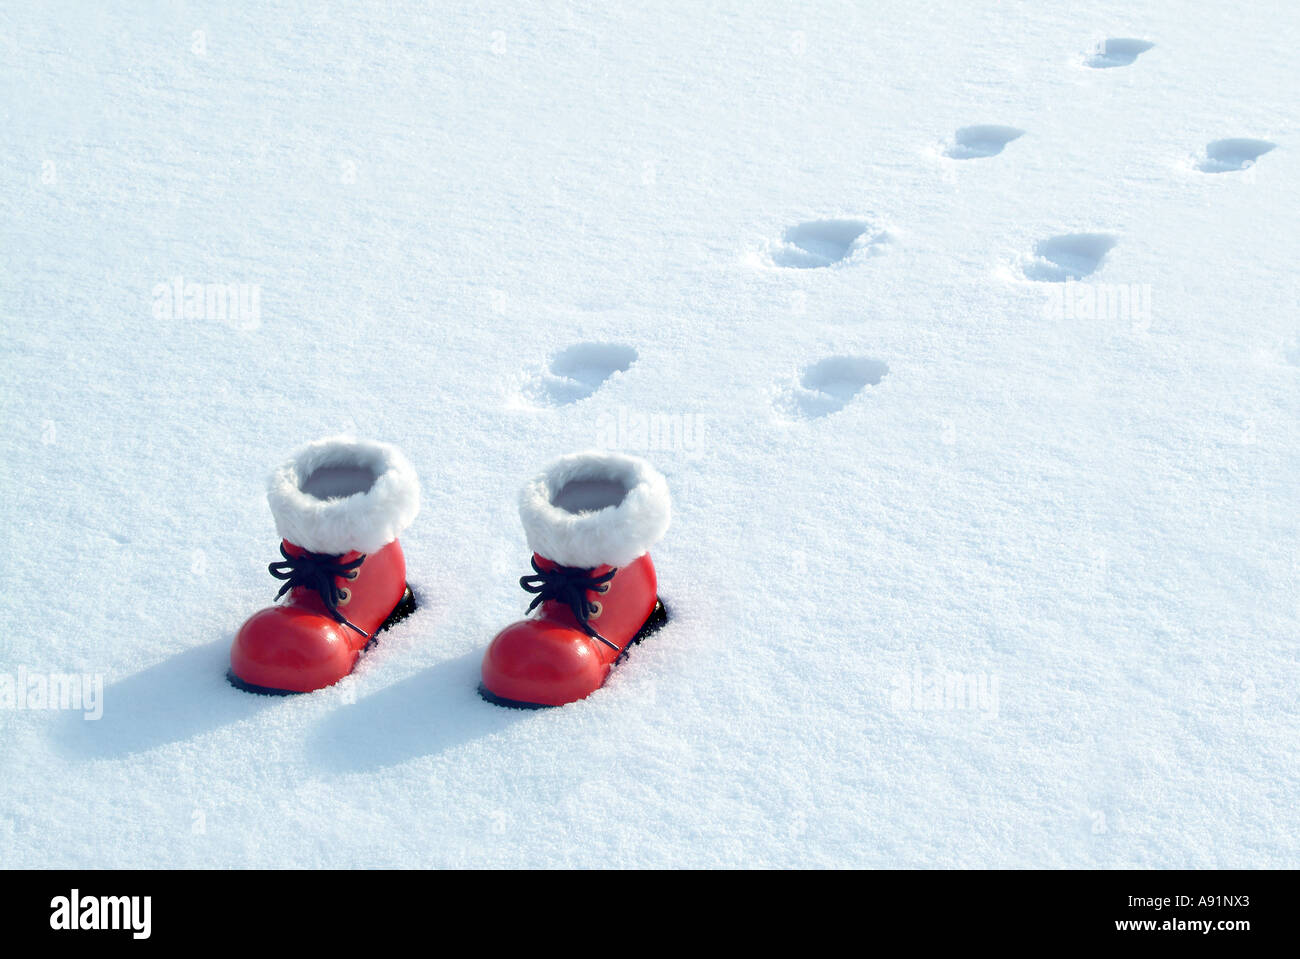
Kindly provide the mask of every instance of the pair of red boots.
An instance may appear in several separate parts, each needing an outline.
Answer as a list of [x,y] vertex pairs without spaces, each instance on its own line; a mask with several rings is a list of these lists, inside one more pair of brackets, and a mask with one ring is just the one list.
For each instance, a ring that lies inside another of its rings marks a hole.
[[[231,681],[241,688],[264,693],[308,692],[331,685],[348,675],[375,635],[415,609],[398,536],[412,523],[419,509],[419,483],[411,464],[395,446],[346,438],[331,438],[303,446],[270,479],[268,498],[280,537],[283,560],[268,566],[288,601],[253,614],[238,631],[231,653]],[[534,597],[528,611],[537,613],[500,631],[483,657],[481,694],[490,701],[509,706],[556,706],[582,699],[600,687],[627,647],[666,621],[648,549],[663,536],[670,521],[670,501],[665,479],[642,459],[597,450],[559,458],[521,491],[520,512],[532,557],[533,574],[520,579],[521,586]]]

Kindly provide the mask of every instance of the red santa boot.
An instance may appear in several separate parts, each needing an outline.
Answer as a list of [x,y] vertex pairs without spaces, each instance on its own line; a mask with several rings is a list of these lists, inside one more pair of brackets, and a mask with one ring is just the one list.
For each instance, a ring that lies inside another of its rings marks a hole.
[[262,693],[308,692],[328,686],[347,675],[376,633],[409,614],[415,606],[405,578],[405,559],[396,537],[414,520],[419,508],[419,485],[413,467],[395,446],[340,437],[304,445],[269,480],[268,498],[280,537],[282,560],[267,567],[283,583],[276,598],[289,594],[287,601],[253,614],[239,630],[231,651],[230,681],[239,688]]
[[533,575],[521,578],[520,585],[535,596],[528,610],[537,614],[503,629],[490,644],[482,664],[481,696],[500,705],[519,707],[557,706],[585,698],[603,684],[610,670],[631,645],[667,621],[658,597],[655,569],[646,551],[664,535],[670,521],[670,499],[665,479],[644,460],[615,453],[595,451],[561,457],[522,491],[519,510],[532,556]]

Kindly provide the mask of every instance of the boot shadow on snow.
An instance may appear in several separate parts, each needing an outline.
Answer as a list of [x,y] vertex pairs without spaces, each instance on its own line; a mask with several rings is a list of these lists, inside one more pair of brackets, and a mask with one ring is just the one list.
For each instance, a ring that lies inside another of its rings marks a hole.
[[85,759],[118,758],[189,739],[254,716],[274,703],[272,698],[236,693],[225,678],[232,635],[227,633],[221,640],[191,648],[105,687],[103,695],[103,716],[97,721],[86,721],[79,712],[64,712],[57,734],[58,741],[70,755]]
[[333,709],[310,737],[305,747],[309,761],[334,772],[363,772],[396,765],[421,756],[435,755],[500,731],[536,714],[526,711],[503,709],[484,702],[478,695],[477,688],[482,651],[476,650],[442,663],[377,692]]

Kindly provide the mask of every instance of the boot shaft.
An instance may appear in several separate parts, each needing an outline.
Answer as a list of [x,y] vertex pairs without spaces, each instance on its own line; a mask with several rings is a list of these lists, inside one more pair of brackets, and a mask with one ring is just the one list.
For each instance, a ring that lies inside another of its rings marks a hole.
[[[400,599],[406,588],[406,567],[404,555],[399,540],[394,540],[376,552],[366,555],[354,550],[338,556],[336,562],[344,567],[360,559],[361,563],[347,575],[332,577],[334,584],[343,594],[337,602],[337,609],[349,620],[369,634],[385,619]],[[299,586],[288,591],[289,603],[328,617],[330,613],[318,591],[306,586]],[[284,552],[295,558],[308,555],[308,551],[285,540],[282,544]]]
[[[596,641],[597,652],[603,659],[612,662],[647,620],[657,601],[657,578],[651,558],[648,553],[617,569],[606,564],[590,570],[590,575],[597,580],[613,570],[614,576],[600,587],[584,591],[588,602],[597,608],[587,615],[587,624],[619,649]],[[538,618],[547,619],[571,629],[582,630],[581,625],[567,604],[551,599],[542,603],[537,612]],[[544,570],[554,570],[557,565],[550,560],[533,554],[537,565]]]

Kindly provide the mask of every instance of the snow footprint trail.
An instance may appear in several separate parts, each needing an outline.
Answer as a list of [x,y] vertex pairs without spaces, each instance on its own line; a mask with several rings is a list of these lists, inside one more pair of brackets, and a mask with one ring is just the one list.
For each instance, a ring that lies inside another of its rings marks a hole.
[[770,250],[770,261],[778,267],[806,269],[827,267],[844,260],[860,249],[867,249],[870,255],[879,255],[885,252],[885,246],[892,238],[884,231],[872,232],[871,223],[856,219],[829,219],[802,223],[786,230],[780,244]]
[[1070,279],[1081,279],[1095,272],[1099,268],[1107,253],[1117,244],[1117,238],[1109,234],[1091,233],[1081,233],[1055,236],[1035,245],[1034,255],[1022,266],[1025,277],[1035,282],[1064,282]]
[[786,415],[806,419],[819,418],[841,410],[866,387],[879,384],[889,370],[887,364],[880,360],[866,357],[832,356],[821,360],[805,368],[798,383],[786,390],[777,402],[777,409]]
[[554,356],[547,371],[538,374],[525,388],[526,396],[545,406],[561,406],[573,403],[592,395],[613,375],[627,371],[638,357],[636,350],[626,345],[609,343],[580,343],[563,349]]
[[1025,131],[1011,126],[991,125],[978,125],[959,128],[956,132],[953,141],[944,152],[945,156],[954,159],[963,160],[992,157],[1001,153],[1006,145],[1024,135]]
[[1109,38],[1099,43],[1090,57],[1085,60],[1085,65],[1097,69],[1115,68],[1131,65],[1140,55],[1153,47],[1155,43],[1133,38]]
[[1252,167],[1258,158],[1276,148],[1276,144],[1269,141],[1246,138],[1232,138],[1213,141],[1206,146],[1205,155],[1197,165],[1198,170],[1208,173],[1220,173],[1241,171]]

